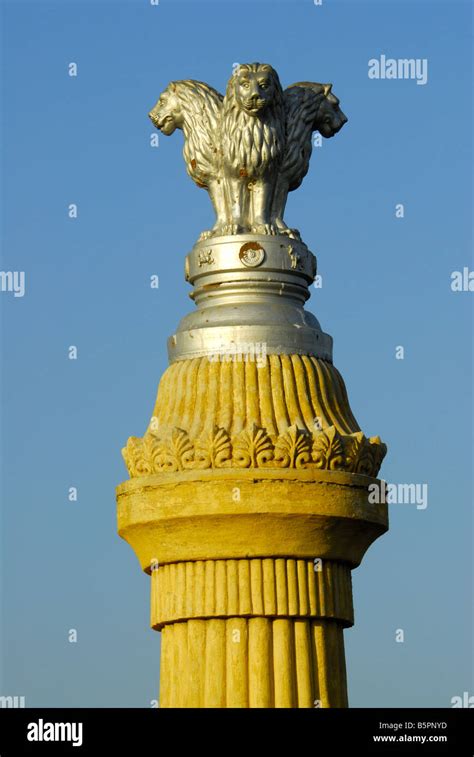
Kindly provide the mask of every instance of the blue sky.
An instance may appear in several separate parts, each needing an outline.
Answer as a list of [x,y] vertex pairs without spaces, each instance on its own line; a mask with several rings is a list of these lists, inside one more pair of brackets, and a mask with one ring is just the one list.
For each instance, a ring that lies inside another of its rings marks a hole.
[[[2,2],[2,270],[25,271],[25,297],[2,291],[2,531],[3,627],[0,695],[24,695],[29,706],[148,706],[158,693],[159,635],[149,629],[149,584],[130,548],[116,534],[114,487],[127,476],[119,451],[129,435],[143,434],[152,410],[159,379],[167,364],[166,340],[191,305],[183,275],[183,258],[212,217],[209,198],[186,177],[180,133],[151,146],[147,112],[170,80],[192,77],[224,90],[234,62],[268,61],[277,69],[284,86],[298,80],[331,81],[349,121],[340,134],[314,150],[310,172],[299,191],[290,196],[286,216],[316,254],[324,287],[314,291],[308,306],[335,340],[334,359],[346,382],[353,410],[366,435],[379,434],[390,447],[381,473],[388,481],[428,483],[429,507],[393,505],[389,533],[374,544],[353,576],[356,626],[345,633],[351,706],[450,706],[451,697],[473,691],[472,666],[472,293],[451,291],[451,272],[472,267],[472,78],[470,56],[471,5],[467,2],[283,2],[147,2]],[[382,56],[428,59],[428,81],[368,79],[368,60]],[[70,486],[78,487],[78,502],[67,501]],[[69,203],[78,204],[78,219],[68,218]],[[395,218],[395,204],[404,203],[405,218]],[[68,360],[68,346],[77,345],[78,360]],[[68,77],[68,63],[77,62],[78,76]],[[78,643],[68,643],[68,629],[77,629]],[[152,274],[160,276],[158,291],[148,285]],[[404,346],[405,360],[394,359],[396,346]],[[396,629],[404,629],[405,642],[395,642]]]

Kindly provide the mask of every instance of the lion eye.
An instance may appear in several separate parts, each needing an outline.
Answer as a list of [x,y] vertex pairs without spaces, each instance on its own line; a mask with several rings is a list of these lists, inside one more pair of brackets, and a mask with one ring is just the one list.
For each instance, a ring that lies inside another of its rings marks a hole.
[[243,81],[242,83],[241,81],[241,86],[245,88],[248,88],[249,86],[249,82],[247,81]]
[[260,82],[260,87],[264,89],[268,87],[268,81],[264,81]]

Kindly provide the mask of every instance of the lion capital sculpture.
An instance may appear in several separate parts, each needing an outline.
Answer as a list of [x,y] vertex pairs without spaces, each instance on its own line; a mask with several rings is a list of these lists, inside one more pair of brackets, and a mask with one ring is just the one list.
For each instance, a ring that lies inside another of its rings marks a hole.
[[298,232],[288,227],[282,218],[288,193],[299,187],[308,170],[312,147],[312,133],[317,130],[325,139],[334,136],[347,121],[329,84],[298,82],[283,91],[277,72],[268,64],[253,63],[238,65],[228,83],[225,97],[203,82],[189,80],[170,82],[149,114],[153,123],[163,134],[169,135],[179,128],[185,133],[183,154],[188,174],[198,186],[208,191],[216,213],[216,222],[213,228],[202,233],[200,238],[251,232],[261,234],[283,234],[298,237]]

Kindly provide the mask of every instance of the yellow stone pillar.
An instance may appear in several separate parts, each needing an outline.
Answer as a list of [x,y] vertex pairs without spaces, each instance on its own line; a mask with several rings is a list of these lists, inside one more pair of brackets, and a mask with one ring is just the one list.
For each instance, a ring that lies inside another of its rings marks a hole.
[[[270,355],[260,368],[252,362],[212,362],[202,357],[173,363],[162,378],[151,424],[159,433],[148,431],[143,439],[130,439],[125,454],[132,479],[118,487],[119,532],[136,551],[143,569],[151,575],[151,625],[162,633],[160,707],[346,707],[347,697],[343,629],[353,624],[351,569],[358,565],[370,543],[387,529],[386,505],[369,503],[368,488],[386,449],[379,439],[366,439],[355,427],[342,379],[333,365],[310,356]],[[326,430],[308,430],[316,417]]]
[[347,121],[329,84],[300,82],[283,91],[276,73],[270,65],[253,63],[237,66],[224,97],[200,81],[171,82],[150,114],[154,124],[167,136],[179,127],[185,134],[184,156],[190,177],[209,192],[218,218],[213,229],[204,233],[186,258],[185,273],[197,309],[185,316],[168,342],[170,364],[161,379],[153,413],[143,438],[131,437],[122,452],[131,478],[117,488],[119,534],[133,547],[143,570],[151,576],[151,626],[161,632],[160,706],[165,707],[344,707],[348,704],[343,633],[353,622],[351,575],[371,543],[388,529],[387,508],[368,497],[387,449],[378,437],[366,438],[352,414],[343,380],[333,363],[332,340],[312,313],[304,309],[316,271],[316,259],[297,233],[282,221],[287,193],[300,185],[308,168],[312,132],[317,129],[325,138],[335,135]]

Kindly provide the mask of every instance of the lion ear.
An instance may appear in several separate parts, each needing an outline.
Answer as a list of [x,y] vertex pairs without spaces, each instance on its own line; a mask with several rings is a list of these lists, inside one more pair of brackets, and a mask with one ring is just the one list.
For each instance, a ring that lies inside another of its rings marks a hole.
[[324,93],[324,95],[326,98],[331,91],[332,89],[332,83],[328,83],[330,84],[324,84],[323,87]]

